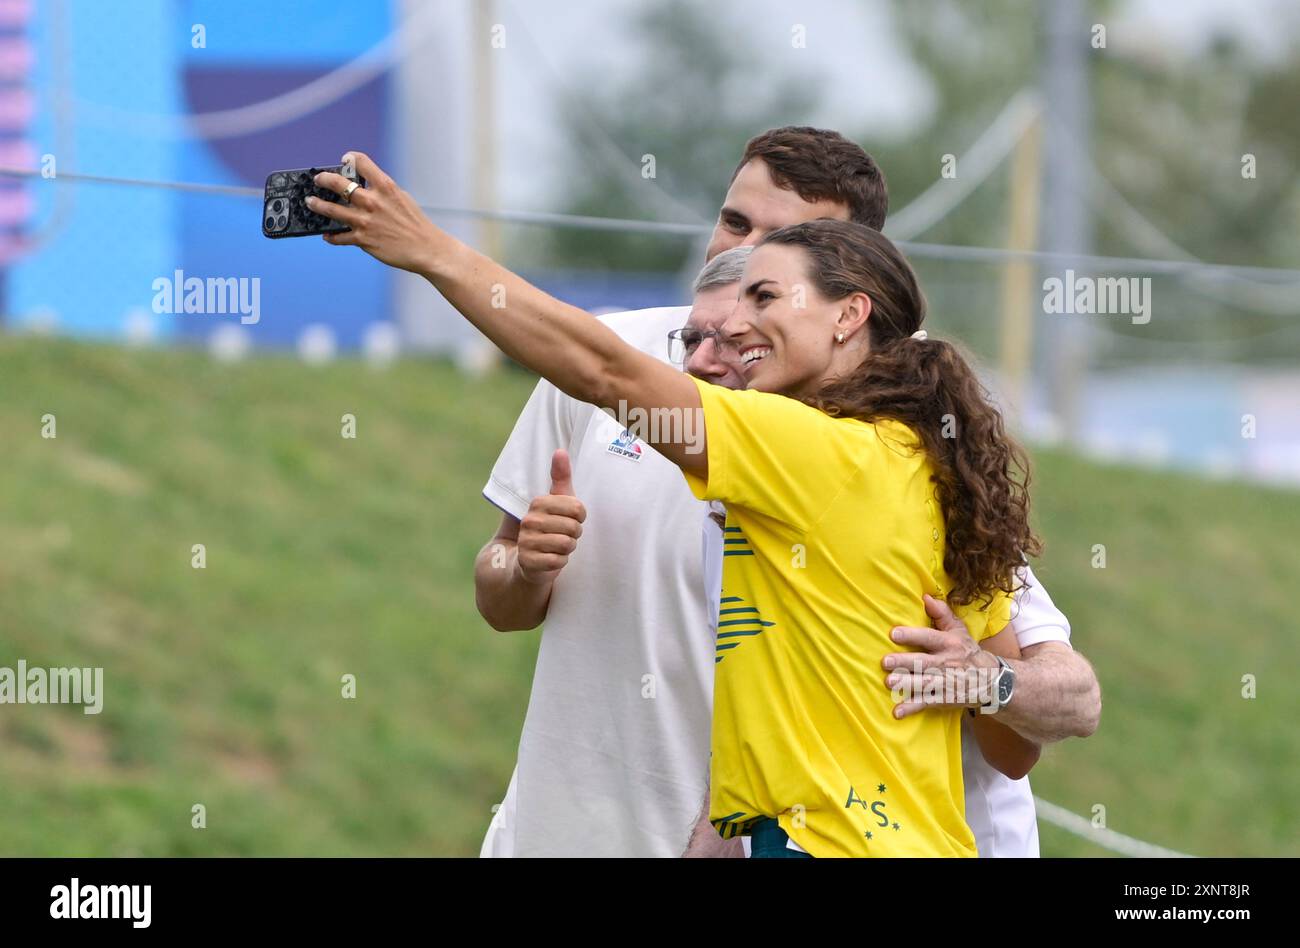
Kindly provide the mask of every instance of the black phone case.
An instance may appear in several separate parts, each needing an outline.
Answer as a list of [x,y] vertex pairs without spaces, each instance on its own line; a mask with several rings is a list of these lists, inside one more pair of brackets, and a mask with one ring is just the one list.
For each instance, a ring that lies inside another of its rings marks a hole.
[[350,202],[335,193],[314,184],[314,176],[323,171],[338,173],[364,187],[366,182],[357,175],[353,166],[334,166],[276,171],[268,175],[265,186],[262,228],[264,236],[273,239],[308,236],[347,231],[351,229],[347,225],[316,213],[307,208],[304,202],[307,196],[313,195],[327,201],[349,206]]

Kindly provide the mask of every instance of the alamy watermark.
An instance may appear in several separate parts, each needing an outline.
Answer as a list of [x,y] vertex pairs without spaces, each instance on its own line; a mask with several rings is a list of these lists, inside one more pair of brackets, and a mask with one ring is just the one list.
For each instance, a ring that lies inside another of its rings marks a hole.
[[637,406],[631,408],[625,400],[620,400],[617,409],[605,408],[605,412],[617,420],[629,436],[651,444],[683,444],[687,454],[698,454],[704,450],[705,422],[703,408],[663,407],[644,408]]
[[1050,277],[1043,281],[1043,312],[1050,314],[1130,315],[1133,324],[1144,325],[1151,319],[1151,279],[1147,277],[1101,277],[1077,276],[1074,270],[1066,269],[1064,278]]
[[68,885],[56,885],[50,889],[51,902],[49,912],[52,919],[119,919],[130,920],[133,928],[140,929],[151,927],[152,886],[148,884],[111,885],[99,884],[83,884],[78,877],[72,877]]
[[176,269],[171,277],[158,277],[152,284],[155,295],[151,304],[155,314],[240,314],[242,324],[257,324],[260,319],[260,278],[256,277],[186,277],[181,269]]
[[84,714],[99,714],[103,709],[103,668],[29,667],[26,661],[19,659],[16,669],[0,665],[0,704],[82,704]]

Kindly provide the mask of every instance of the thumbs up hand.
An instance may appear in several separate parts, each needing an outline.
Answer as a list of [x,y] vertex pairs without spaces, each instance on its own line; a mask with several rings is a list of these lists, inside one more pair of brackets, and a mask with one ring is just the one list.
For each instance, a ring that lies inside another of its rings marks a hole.
[[586,516],[585,507],[574,494],[570,459],[566,451],[561,449],[554,453],[551,465],[551,492],[534,499],[520,524],[517,546],[517,566],[521,575],[526,581],[537,584],[553,582],[576,548]]

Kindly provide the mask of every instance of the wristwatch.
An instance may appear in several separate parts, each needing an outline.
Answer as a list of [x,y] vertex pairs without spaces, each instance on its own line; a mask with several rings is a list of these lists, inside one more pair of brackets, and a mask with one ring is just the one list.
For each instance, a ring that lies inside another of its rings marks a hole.
[[1015,671],[1005,659],[1000,656],[994,656],[1001,668],[993,682],[993,689],[992,700],[983,709],[985,713],[997,713],[1009,703],[1013,695],[1015,682]]
[[[993,679],[993,693],[987,705],[979,705],[979,714],[996,714],[1010,704],[1012,694],[1015,690],[1015,670],[1006,659],[997,654],[992,656],[998,660],[997,678]],[[967,707],[966,711],[974,718],[976,713],[974,707]]]

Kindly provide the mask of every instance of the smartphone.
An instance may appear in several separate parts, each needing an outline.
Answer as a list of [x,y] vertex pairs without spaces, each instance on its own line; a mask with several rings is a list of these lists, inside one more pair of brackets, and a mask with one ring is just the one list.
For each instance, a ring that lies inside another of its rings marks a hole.
[[350,230],[347,225],[311,211],[304,204],[306,197],[313,195],[327,201],[347,206],[350,202],[333,192],[315,185],[313,178],[323,170],[340,174],[364,187],[366,182],[358,176],[352,164],[302,169],[292,169],[272,172],[267,177],[264,190],[264,207],[262,217],[263,236],[274,239],[318,235]]

